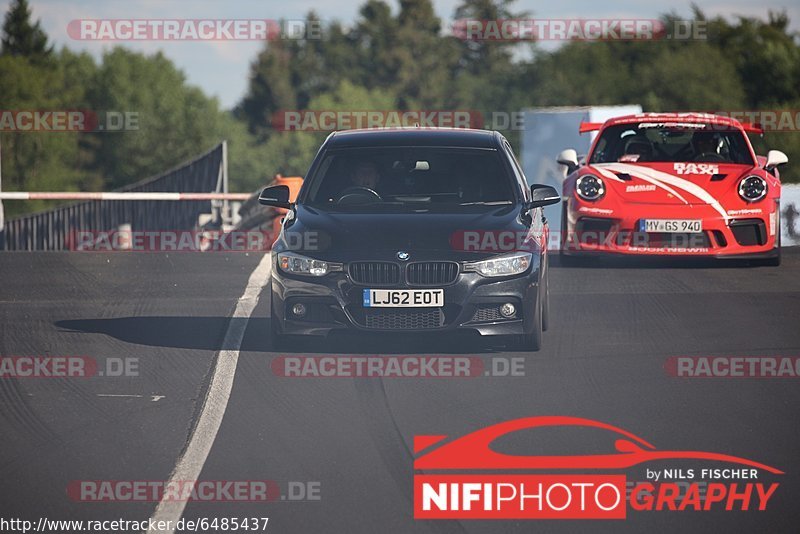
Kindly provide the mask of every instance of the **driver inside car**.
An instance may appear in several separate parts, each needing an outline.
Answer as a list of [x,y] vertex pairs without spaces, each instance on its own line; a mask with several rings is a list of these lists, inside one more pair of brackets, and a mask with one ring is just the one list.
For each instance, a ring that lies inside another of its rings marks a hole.
[[380,182],[380,175],[377,164],[369,160],[362,160],[356,162],[351,168],[349,175],[349,180],[339,192],[337,196],[337,203],[359,203],[372,198],[380,199],[380,194],[376,189]]
[[640,162],[652,160],[653,150],[650,142],[645,136],[634,136],[627,141],[625,147],[624,155],[618,161],[625,162]]
[[351,174],[351,180],[354,186],[362,187],[375,190],[380,180],[380,176],[377,165],[371,161],[360,161],[355,166]]
[[720,142],[717,136],[712,132],[695,132],[692,138],[692,143],[695,153],[694,161],[698,161],[710,158],[710,161],[720,161],[725,159],[719,152]]

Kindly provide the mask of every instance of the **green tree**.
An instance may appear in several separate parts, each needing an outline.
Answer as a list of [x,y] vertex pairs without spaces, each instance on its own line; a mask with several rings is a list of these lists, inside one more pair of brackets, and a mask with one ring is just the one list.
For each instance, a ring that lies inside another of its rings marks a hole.
[[48,58],[52,55],[53,49],[48,43],[48,37],[40,26],[40,22],[31,23],[31,10],[26,0],[14,0],[6,14],[2,34],[2,47],[0,51],[3,55],[22,56],[37,60]]
[[[81,190],[83,177],[79,169],[80,161],[78,146],[79,133],[67,132],[5,131],[0,133],[0,145],[2,149],[3,190]],[[27,58],[20,56],[2,55],[0,59],[0,110],[14,111],[55,110],[63,109],[60,91],[63,83],[60,71],[33,64]],[[41,202],[8,202],[6,206],[6,215],[11,216],[30,210],[40,209],[46,205]]]
[[237,117],[245,120],[251,133],[262,136],[268,135],[273,113],[281,109],[296,109],[297,103],[297,95],[289,75],[293,58],[290,49],[285,41],[277,40],[267,44],[264,50],[260,52],[256,60],[251,66],[250,80],[247,94],[235,110]]
[[397,19],[398,25],[396,45],[391,53],[396,67],[392,87],[397,97],[397,101],[399,109],[438,109],[455,107],[452,90],[452,82],[458,60],[458,51],[453,39],[443,39],[440,34],[441,28],[441,21],[435,14],[430,0],[401,0]]
[[[272,164],[271,176],[278,173],[288,176],[304,176],[319,147],[330,132],[283,131],[273,134],[265,144],[263,150],[263,158]],[[309,110],[328,111],[377,110],[394,110],[394,96],[380,89],[368,89],[343,80],[335,90],[319,95],[310,102]]]
[[696,7],[695,12],[696,19],[708,22],[709,42],[717,47],[734,64],[747,97],[747,104],[752,107],[758,107],[764,105],[773,106],[800,98],[800,45],[798,45],[798,34],[789,31],[789,20],[786,13],[769,12],[767,22],[754,18],[739,17],[737,25],[730,25],[722,16],[706,21],[705,15]]
[[217,100],[204,95],[198,88],[186,85],[185,75],[160,53],[148,56],[118,47],[106,53],[93,81],[89,96],[93,109],[136,114],[139,129],[116,132],[100,132],[91,134],[98,144],[95,163],[99,172],[104,176],[107,187],[115,188],[163,171],[209,148],[218,141],[213,132],[219,131],[220,112]]
[[[513,99],[512,93],[519,88],[520,75],[523,71],[523,66],[513,62],[513,52],[520,47],[512,41],[462,39],[458,42],[460,58],[459,62],[460,70],[458,84],[461,101],[472,106],[491,112],[495,106],[509,105]],[[455,9],[455,21],[495,21],[513,19],[521,19],[530,15],[526,12],[516,12],[511,9],[514,0],[466,0]]]

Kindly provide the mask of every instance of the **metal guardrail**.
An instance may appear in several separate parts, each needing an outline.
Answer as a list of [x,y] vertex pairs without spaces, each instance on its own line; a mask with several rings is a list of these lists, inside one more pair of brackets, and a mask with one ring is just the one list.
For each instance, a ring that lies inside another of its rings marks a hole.
[[[207,198],[200,200],[93,200],[76,203],[8,220],[0,233],[0,247],[4,250],[31,250],[55,251],[68,249],[71,235],[78,231],[92,230],[97,231],[113,230],[124,224],[129,224],[133,231],[179,230],[191,230],[197,227],[199,214],[212,212],[221,226],[223,213],[227,211],[227,200],[212,200]],[[228,193],[227,176],[227,147],[224,141],[210,151],[160,175],[140,181],[117,191],[124,193],[171,192],[190,193]]]

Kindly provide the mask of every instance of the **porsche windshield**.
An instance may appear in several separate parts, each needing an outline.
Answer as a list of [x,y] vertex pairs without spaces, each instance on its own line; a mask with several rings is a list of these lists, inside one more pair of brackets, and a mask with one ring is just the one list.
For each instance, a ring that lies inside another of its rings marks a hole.
[[688,123],[679,127],[668,127],[655,124],[635,123],[610,126],[603,130],[590,160],[591,164],[619,162],[631,163],[666,162],[688,162],[754,164],[745,136],[740,131],[729,128],[709,128],[708,125]]
[[311,205],[352,209],[364,206],[428,208],[434,206],[481,205],[506,204],[514,202],[511,176],[497,151],[488,149],[471,149],[428,147],[362,147],[327,151],[312,178],[306,202]]

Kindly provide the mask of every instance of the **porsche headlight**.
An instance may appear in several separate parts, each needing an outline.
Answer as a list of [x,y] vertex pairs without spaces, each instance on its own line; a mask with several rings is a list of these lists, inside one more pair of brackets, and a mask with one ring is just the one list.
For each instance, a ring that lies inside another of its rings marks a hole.
[[761,176],[751,175],[741,180],[739,184],[738,191],[741,198],[748,202],[755,202],[761,200],[766,196],[768,189],[767,183]]
[[282,271],[293,274],[313,276],[323,276],[331,272],[342,271],[342,264],[338,263],[333,263],[306,257],[298,254],[285,252],[278,254],[278,266]]
[[488,277],[495,277],[516,275],[526,272],[531,264],[532,254],[525,252],[519,252],[500,256],[487,260],[476,262],[467,263],[465,266],[465,272],[477,272],[482,275]]
[[596,200],[602,197],[605,192],[605,188],[603,180],[597,176],[589,174],[578,177],[576,184],[576,191],[579,197],[585,200],[592,201]]

